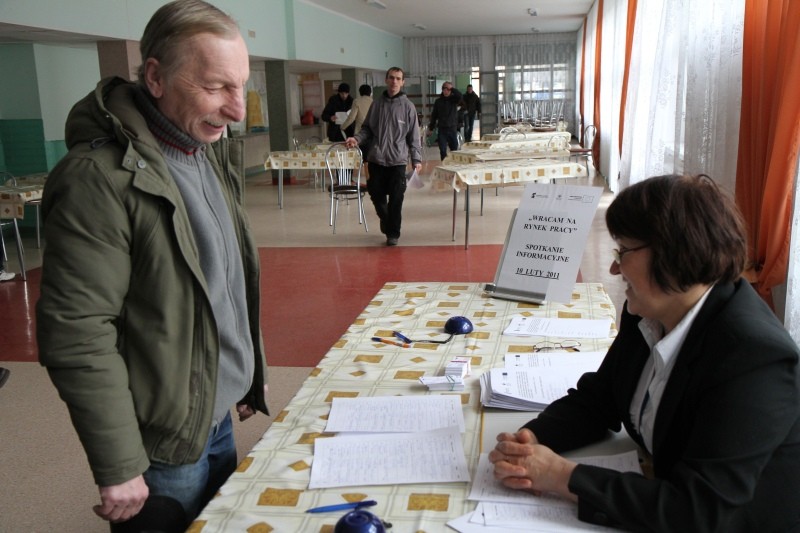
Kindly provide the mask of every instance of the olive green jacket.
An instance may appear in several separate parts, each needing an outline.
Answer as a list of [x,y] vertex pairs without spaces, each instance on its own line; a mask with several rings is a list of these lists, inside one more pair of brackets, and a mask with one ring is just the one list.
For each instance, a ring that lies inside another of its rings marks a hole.
[[[66,142],[70,151],[47,178],[42,204],[46,244],[44,253],[40,300],[37,305],[37,335],[40,359],[67,406],[98,485],[105,486],[122,483],[144,472],[152,460],[173,464],[195,463],[200,458],[209,434],[215,395],[218,363],[218,334],[186,209],[156,142],[133,101],[135,86],[117,77],[101,81],[94,91],[75,105],[66,123]],[[243,182],[241,148],[226,138],[204,148],[218,176],[233,221],[243,260],[255,365],[252,388],[242,402],[267,413],[263,390],[266,379],[266,366],[259,322],[259,257],[249,235],[249,223],[243,207]]]

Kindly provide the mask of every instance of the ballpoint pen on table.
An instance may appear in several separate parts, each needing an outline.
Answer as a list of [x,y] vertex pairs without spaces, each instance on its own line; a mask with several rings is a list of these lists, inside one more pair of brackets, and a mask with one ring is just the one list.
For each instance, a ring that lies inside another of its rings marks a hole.
[[378,337],[372,337],[372,341],[401,347],[405,348],[409,348],[411,345],[406,343],[402,343],[387,339],[385,339]]
[[405,343],[412,344],[414,341],[397,331],[392,331],[393,335],[400,340]]
[[377,502],[373,500],[365,500],[365,501],[337,504],[312,508],[308,509],[306,513],[313,513],[330,512],[348,510],[355,510],[376,505],[377,505]]

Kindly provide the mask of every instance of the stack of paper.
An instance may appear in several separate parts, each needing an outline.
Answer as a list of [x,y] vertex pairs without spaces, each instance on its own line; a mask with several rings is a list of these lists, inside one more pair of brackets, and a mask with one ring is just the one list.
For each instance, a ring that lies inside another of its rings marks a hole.
[[451,360],[447,365],[445,369],[445,376],[450,376],[462,378],[471,375],[471,358],[467,357],[459,357]]
[[543,409],[552,402],[567,394],[569,388],[574,387],[579,379],[584,373],[596,370],[602,360],[603,354],[594,352],[578,354],[551,352],[528,354],[507,354],[505,367],[492,369],[480,377],[481,395],[481,402],[483,406],[528,411],[537,411]]
[[403,396],[348,398],[333,398],[325,432],[340,432],[336,437],[315,440],[309,489],[317,488],[412,483],[466,482],[470,478],[461,436],[465,429],[460,395],[435,395],[431,396]]

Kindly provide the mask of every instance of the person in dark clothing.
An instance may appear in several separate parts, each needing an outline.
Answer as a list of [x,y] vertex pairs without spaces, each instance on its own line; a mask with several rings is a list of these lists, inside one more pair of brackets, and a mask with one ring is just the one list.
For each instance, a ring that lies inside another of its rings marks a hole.
[[333,142],[342,142],[347,138],[354,134],[354,126],[350,126],[343,133],[340,127],[336,122],[336,112],[349,112],[353,104],[353,99],[350,95],[350,86],[346,83],[340,83],[337,94],[330,97],[321,115],[322,120],[328,123],[327,130],[328,139]]
[[406,187],[406,171],[409,161],[416,172],[420,172],[422,167],[421,142],[416,108],[402,89],[405,82],[403,69],[393,66],[386,73],[386,91],[372,103],[361,129],[355,136],[347,139],[346,144],[352,148],[359,145],[369,146],[365,158],[368,163],[369,177],[367,184],[367,189],[380,221],[381,232],[386,234],[386,246],[397,246],[400,235],[402,216],[402,209]]
[[480,99],[473,89],[473,85],[468,85],[465,93],[462,98],[462,110],[464,114],[464,138],[465,142],[470,142],[472,139],[474,122],[476,118],[480,119],[481,109],[481,103]]
[[459,113],[458,108],[463,96],[458,90],[454,88],[451,82],[447,81],[442,84],[442,93],[434,103],[431,115],[431,122],[429,128],[431,131],[438,126],[438,134],[437,138],[440,151],[440,157],[443,161],[447,154],[447,146],[452,151],[458,150],[458,140],[457,133],[459,125]]
[[[619,247],[614,251],[609,273],[621,276],[627,298],[615,340],[597,371],[584,373],[575,387],[515,433],[500,433],[496,448],[489,453],[496,477],[504,486],[539,493],[554,493],[576,503],[579,520],[630,531],[751,533],[800,531],[800,509],[796,504],[800,486],[800,349],[771,310],[741,274],[748,262],[746,226],[733,200],[704,175],[695,177],[661,176],[646,179],[622,190],[606,211],[606,226]],[[558,454],[601,440],[622,429],[651,457],[652,476],[574,463]]]

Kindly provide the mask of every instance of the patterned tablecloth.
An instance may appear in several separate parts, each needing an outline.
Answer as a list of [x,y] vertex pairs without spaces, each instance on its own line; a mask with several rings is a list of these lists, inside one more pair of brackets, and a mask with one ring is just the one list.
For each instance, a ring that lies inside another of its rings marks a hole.
[[541,182],[548,183],[554,179],[587,176],[586,167],[576,163],[546,159],[533,159],[523,160],[510,160],[488,161],[480,163],[463,163],[443,164],[435,167],[432,176],[432,189],[439,191],[451,190],[458,191],[470,187],[492,187],[508,185],[521,185],[527,182]]
[[[310,150],[280,151],[270,152],[268,157],[264,164],[265,170],[279,170],[278,189],[278,199],[279,207],[283,208],[283,172],[285,169],[308,170],[326,170],[325,158],[327,151],[327,147],[323,150]],[[354,168],[355,166],[355,159],[352,155],[348,155],[348,157]],[[326,144],[319,145],[320,146],[331,146]]]
[[[343,513],[306,514],[310,507],[373,499],[379,503],[368,510],[392,524],[395,533],[421,532],[436,533],[447,531],[446,522],[474,510],[476,502],[468,501],[469,483],[451,483],[366,486],[308,490],[315,439],[333,437],[323,432],[333,397],[451,394],[460,396],[466,424],[463,443],[468,464],[473,470],[479,458],[481,437],[481,408],[479,398],[479,376],[491,368],[503,366],[506,353],[532,352],[536,342],[565,340],[540,337],[513,337],[501,335],[513,315],[568,318],[610,318],[612,322],[608,339],[581,339],[581,351],[604,351],[616,336],[615,308],[600,283],[576,283],[570,303],[541,305],[494,299],[484,295],[479,284],[471,283],[386,283],[312,372],[298,392],[215,497],[190,527],[191,532],[271,532],[275,533],[330,532]],[[471,356],[472,373],[463,392],[430,392],[417,381],[420,376],[442,375],[447,361],[457,356]],[[407,349],[370,341],[373,336],[390,337],[395,329],[414,339],[442,339],[445,320],[452,315],[468,316],[476,330],[465,336],[457,336],[448,344],[417,343]]]
[[40,183],[30,184],[24,181],[18,181],[18,186],[6,186],[0,185],[0,218],[5,219],[15,218],[20,219],[24,218],[24,208],[26,203],[32,201],[41,199],[44,185]]
[[552,158],[569,158],[570,154],[569,149],[555,149],[551,147],[542,147],[538,146],[524,149],[490,150],[466,149],[450,152],[441,164],[446,166],[452,163],[461,164],[471,164],[495,161],[521,159]]
[[510,141],[533,140],[543,140],[548,141],[551,137],[556,136],[565,138],[569,142],[571,138],[571,133],[566,131],[545,131],[541,132],[533,131],[518,131],[514,132],[492,133],[481,135],[481,141],[495,141],[499,140]]
[[572,135],[568,132],[549,132],[547,133],[522,133],[500,134],[489,134],[485,135],[478,141],[472,141],[464,144],[463,148],[469,150],[475,149],[488,150],[500,150],[526,148],[545,148],[549,145],[568,146]]

